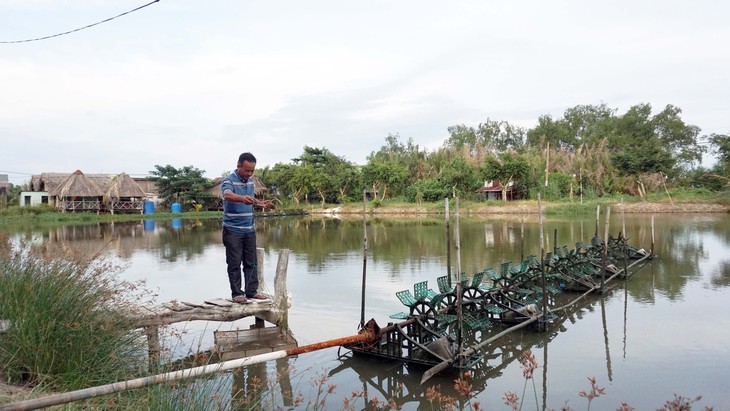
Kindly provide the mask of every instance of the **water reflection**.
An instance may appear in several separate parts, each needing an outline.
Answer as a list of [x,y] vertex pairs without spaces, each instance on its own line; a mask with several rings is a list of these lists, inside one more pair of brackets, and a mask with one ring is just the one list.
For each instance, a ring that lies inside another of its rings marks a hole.
[[[580,404],[577,392],[585,388],[586,377],[596,375],[601,386],[609,385],[603,404],[627,402],[637,409],[656,409],[675,392],[687,396],[702,395],[707,405],[728,409],[723,373],[730,365],[730,347],[719,342],[730,339],[728,286],[730,282],[730,215],[656,215],[654,245],[658,258],[622,284],[622,288],[566,314],[565,321],[544,333],[518,333],[485,352],[486,367],[473,378],[478,400],[499,409],[505,391],[519,391],[524,384],[518,358],[526,350],[532,350],[540,362],[541,373],[534,377],[548,408],[560,407],[567,400]],[[142,278],[163,290],[164,298],[205,299],[224,294],[227,289],[219,220],[181,220],[176,228],[171,221],[158,220],[150,232],[141,218],[138,222],[45,227],[0,227],[0,245],[24,240],[39,247],[67,249],[92,255],[108,252],[129,264],[126,274],[134,279]],[[273,275],[278,250],[291,249],[288,285],[292,298],[289,321],[295,336],[303,345],[352,334],[359,317],[363,247],[362,219],[345,217],[338,219],[311,217],[260,218],[257,222],[258,243],[267,250],[267,272]],[[388,315],[403,310],[394,293],[426,279],[431,284],[448,272],[447,236],[442,217],[406,219],[368,218],[367,295],[366,315],[386,324]],[[357,358],[339,358],[335,349],[290,359],[302,374],[316,374],[323,366],[342,397],[365,388],[371,396],[400,398],[407,407],[424,407],[423,393],[413,382],[418,371],[395,365],[377,364]],[[461,270],[468,274],[540,253],[537,217],[461,218]],[[588,239],[596,232],[593,218],[547,218],[544,222],[546,250]],[[625,216],[629,242],[650,249],[652,241],[651,216]],[[253,380],[241,375],[229,393],[241,392]],[[438,379],[444,393],[453,391],[453,378]],[[308,378],[294,388],[308,398]],[[622,225],[618,215],[611,222],[614,235]],[[276,372],[268,369],[268,384],[277,381]],[[403,382],[403,393],[390,392]],[[333,399],[336,408],[342,401]]]

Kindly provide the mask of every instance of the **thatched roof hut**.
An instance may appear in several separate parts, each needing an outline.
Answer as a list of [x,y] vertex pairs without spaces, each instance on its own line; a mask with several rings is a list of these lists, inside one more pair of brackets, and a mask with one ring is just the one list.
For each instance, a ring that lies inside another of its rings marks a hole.
[[[50,193],[56,190],[71,174],[69,173],[45,172],[38,175],[33,175],[30,183],[32,191],[44,191]],[[106,191],[111,183],[112,176],[105,174],[84,174],[86,179],[90,180],[99,188],[103,191]]]
[[146,197],[146,192],[127,174],[123,172],[117,176],[111,179],[111,183],[104,193],[103,200],[104,202],[117,201],[123,198],[142,198]]
[[49,193],[55,190],[70,174],[66,173],[45,172],[38,175],[33,175],[31,179],[31,187],[32,191],[44,191]]
[[104,191],[91,179],[84,175],[80,170],[77,170],[71,174],[64,180],[49,192],[49,196],[56,197],[100,197],[104,195]]

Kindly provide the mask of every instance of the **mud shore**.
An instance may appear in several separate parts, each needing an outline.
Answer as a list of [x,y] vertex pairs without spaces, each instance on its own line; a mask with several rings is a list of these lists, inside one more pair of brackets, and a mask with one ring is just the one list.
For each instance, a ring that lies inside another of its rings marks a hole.
[[[638,202],[636,203],[615,203],[610,206],[616,211],[622,210],[627,213],[730,213],[730,205],[703,203]],[[527,214],[538,214],[538,206],[536,201],[509,203],[502,205],[486,205],[482,206],[471,204],[462,207],[460,211],[464,215]],[[420,207],[416,205],[400,205],[391,207],[385,206],[367,209],[367,213],[379,215],[417,215],[440,214],[443,212],[432,207]],[[314,208],[307,210],[310,214],[363,214],[362,205],[352,204],[329,208]],[[554,207],[557,208],[566,207],[566,203],[542,203],[543,211]]]

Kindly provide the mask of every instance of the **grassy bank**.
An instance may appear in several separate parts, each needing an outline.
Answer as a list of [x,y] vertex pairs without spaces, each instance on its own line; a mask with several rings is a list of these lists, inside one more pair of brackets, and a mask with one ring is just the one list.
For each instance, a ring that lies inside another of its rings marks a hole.
[[[131,304],[148,304],[149,293],[139,285],[118,280],[119,268],[102,260],[83,261],[71,255],[23,246],[11,250],[7,244],[0,244],[0,319],[8,322],[7,330],[0,334],[0,404],[41,396],[50,393],[64,392],[112,383],[149,374],[146,338],[141,330],[135,330],[127,313]],[[155,409],[166,410],[189,409],[218,409],[212,396],[219,395],[220,387],[202,381],[188,386],[169,383],[70,404],[63,409]]]
[[134,287],[116,280],[111,266],[102,262],[83,262],[68,256],[51,256],[27,247],[4,253],[0,259],[0,319],[9,320],[11,325],[8,331],[0,336],[0,374],[4,380],[13,383],[42,387],[49,390],[66,390],[114,381],[121,377],[137,373],[144,362],[145,354],[143,342],[137,334],[130,332],[130,323],[123,311],[128,303],[127,295]]
[[[730,211],[730,192],[714,192],[704,189],[685,189],[681,188],[665,192],[650,193],[644,197],[626,196],[591,197],[582,198],[575,196],[557,201],[540,201],[545,215],[594,215],[598,206],[604,210],[609,206],[616,210],[621,206],[626,213],[663,213],[684,212],[695,213],[726,212]],[[0,225],[23,224],[79,224],[118,221],[138,221],[142,219],[169,220],[178,218],[187,219],[202,219],[221,218],[222,211],[192,211],[180,213],[159,212],[152,214],[126,214],[62,213],[45,205],[32,207],[21,207],[17,206],[0,209]],[[461,199],[460,204],[460,212],[466,215],[511,214],[533,214],[538,212],[538,201],[533,199],[512,201],[480,200],[469,200]],[[391,199],[369,201],[366,206],[366,212],[370,214],[393,215],[439,215],[445,212],[445,201],[412,203],[395,198]],[[362,203],[334,204],[308,203],[293,204],[284,203],[277,209],[258,214],[262,216],[300,215],[307,214],[360,214],[364,211]],[[455,207],[455,201],[450,199],[450,210],[453,214]]]
[[[716,193],[705,190],[676,190],[667,194],[653,194],[644,198],[630,196],[581,198],[576,197],[555,201],[540,201],[544,215],[594,215],[598,206],[603,210],[610,206],[617,211],[622,209],[628,213],[695,213],[728,212],[730,208],[730,193]],[[461,200],[459,206],[459,212],[464,215],[532,214],[538,213],[538,200],[496,201],[479,201]],[[439,215],[445,213],[445,201],[415,204],[393,199],[379,202],[369,202],[366,207],[367,214],[386,215]],[[363,214],[363,204],[351,203],[352,204],[313,205],[306,209],[310,214]],[[455,208],[455,202],[452,198],[449,203],[449,210],[453,215]]]

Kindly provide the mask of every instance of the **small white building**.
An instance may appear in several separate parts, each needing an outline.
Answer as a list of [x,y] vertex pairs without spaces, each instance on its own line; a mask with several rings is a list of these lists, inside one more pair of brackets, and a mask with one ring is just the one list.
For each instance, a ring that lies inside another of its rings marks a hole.
[[42,204],[48,204],[49,200],[48,192],[44,191],[24,191],[19,194],[19,200],[18,204],[21,206],[34,206]]

